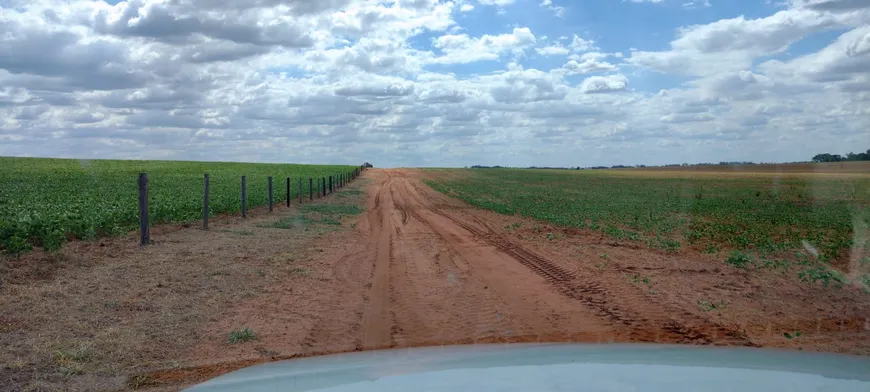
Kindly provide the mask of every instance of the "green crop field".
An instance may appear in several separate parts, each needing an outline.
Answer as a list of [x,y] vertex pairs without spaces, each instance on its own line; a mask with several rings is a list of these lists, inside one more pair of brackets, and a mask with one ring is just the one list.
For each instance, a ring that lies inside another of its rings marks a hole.
[[267,177],[273,176],[274,198],[276,202],[286,200],[286,177],[292,177],[292,198],[298,198],[298,179],[303,178],[303,194],[308,195],[308,177],[318,178],[351,172],[354,166],[326,166],[312,165],[158,161],[80,160],[0,157],[0,252],[17,253],[34,245],[54,250],[69,238],[92,239],[100,236],[124,234],[138,227],[138,173],[147,172],[149,179],[149,218],[152,224],[192,221],[202,218],[203,186],[203,173],[210,175],[210,216],[219,213],[235,213],[240,211],[240,176],[247,175],[247,205],[251,207],[268,204]]
[[476,170],[430,170],[433,179],[426,182],[436,190],[459,198],[473,205],[505,214],[518,214],[551,222],[562,226],[598,230],[614,238],[644,242],[651,247],[674,250],[688,247],[711,253],[728,250],[765,254],[784,253],[810,245],[816,249],[822,261],[847,260],[856,243],[863,255],[869,255],[868,227],[870,223],[870,176],[850,175],[785,175],[769,174],[677,176],[644,172],[593,170],[577,171],[498,169]]

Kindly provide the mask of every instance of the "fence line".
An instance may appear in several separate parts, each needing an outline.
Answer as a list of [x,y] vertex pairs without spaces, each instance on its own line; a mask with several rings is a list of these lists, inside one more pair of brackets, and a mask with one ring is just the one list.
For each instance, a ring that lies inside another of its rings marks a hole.
[[204,176],[204,191],[203,212],[204,210],[203,217],[203,229],[208,231],[209,207],[209,174],[205,173]]
[[[140,173],[138,177],[139,198],[140,246],[151,244],[150,233],[148,191],[149,182],[147,173]],[[318,178],[318,197],[324,197],[334,192],[359,176],[364,169],[363,165],[349,172]],[[209,204],[210,198],[210,174],[205,173],[203,179],[203,209],[202,226],[204,230],[208,230],[210,208]],[[247,201],[246,176],[242,174],[240,188],[241,214],[242,218],[247,218]],[[274,201],[273,182],[273,177],[268,175],[268,212],[273,212]],[[286,177],[286,204],[289,208],[291,204],[291,177]],[[303,197],[302,178],[298,179],[299,204],[303,204]],[[309,200],[313,202],[314,196],[313,178],[309,178]]]

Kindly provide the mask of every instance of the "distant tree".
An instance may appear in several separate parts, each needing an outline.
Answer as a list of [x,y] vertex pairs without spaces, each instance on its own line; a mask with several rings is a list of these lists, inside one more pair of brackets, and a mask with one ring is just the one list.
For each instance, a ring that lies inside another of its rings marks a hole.
[[845,157],[841,155],[837,154],[823,153],[815,155],[812,159],[813,162],[829,162],[852,161],[863,161],[870,160],[870,148],[866,152],[860,153],[855,153],[851,152],[847,153]]
[[813,162],[836,162],[840,161],[842,157],[840,155],[836,155],[828,153],[822,153],[814,156],[812,159]]

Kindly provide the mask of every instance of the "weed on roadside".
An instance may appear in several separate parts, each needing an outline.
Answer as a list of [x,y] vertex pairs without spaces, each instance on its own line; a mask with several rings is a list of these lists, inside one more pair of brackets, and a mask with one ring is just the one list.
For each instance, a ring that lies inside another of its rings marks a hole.
[[364,193],[362,190],[356,189],[344,189],[335,194],[339,198],[345,198],[345,197],[361,195]]
[[762,259],[755,263],[756,268],[763,269],[771,269],[776,270],[780,269],[788,271],[791,267],[791,263],[788,261],[779,259],[771,260],[766,258],[762,258]]
[[69,346],[55,350],[52,354],[52,359],[57,366],[59,371],[66,375],[75,375],[84,373],[86,363],[90,362],[93,358],[93,345],[87,342],[80,342]]
[[324,214],[356,215],[362,213],[363,209],[355,205],[326,204],[315,204],[311,205],[305,205],[301,207],[301,211],[306,212],[318,212]]
[[128,382],[128,386],[132,389],[138,389],[153,386],[158,384],[156,380],[152,379],[149,375],[142,374],[138,374],[131,377]]
[[682,245],[679,241],[658,237],[646,239],[646,245],[651,248],[656,249],[661,249],[667,252],[677,252],[681,247]]
[[788,339],[795,339],[801,336],[803,332],[799,331],[795,331],[790,333],[788,332],[784,332],[783,335],[785,337]]
[[521,224],[518,222],[513,224],[504,226],[504,231],[507,232],[511,232],[516,230],[520,228]]
[[734,267],[746,270],[748,266],[751,262],[751,259],[749,255],[743,252],[735,250],[731,252],[726,260],[725,263]]
[[816,266],[814,267],[809,267],[798,273],[798,278],[805,283],[814,284],[817,282],[821,281],[822,286],[826,288],[833,283],[838,287],[841,287],[845,281],[845,277],[838,272],[823,266]]
[[858,279],[858,281],[862,284],[861,291],[866,294],[870,294],[870,275],[866,274],[862,274]]
[[312,223],[312,221],[310,218],[303,216],[294,216],[280,219],[276,221],[259,225],[259,227],[268,228],[287,229],[298,228],[302,228],[306,227]]
[[228,338],[228,343],[232,344],[236,344],[255,340],[257,338],[253,331],[247,327],[246,328],[230,331]]
[[547,240],[552,241],[554,241],[560,239],[564,237],[564,234],[560,233],[556,233],[548,232],[546,235]]
[[308,268],[300,267],[296,267],[290,270],[291,274],[302,277],[306,277],[310,276],[313,272]]
[[225,229],[219,231],[229,233],[241,236],[250,236],[255,234],[251,231],[242,229],[235,230],[231,230]]
[[704,311],[722,310],[727,306],[728,302],[723,300],[717,302],[713,302],[706,300],[701,299],[697,302],[699,307]]
[[329,217],[323,217],[320,222],[325,224],[332,225],[340,226],[341,224],[340,219],[340,215],[338,219],[337,219]]

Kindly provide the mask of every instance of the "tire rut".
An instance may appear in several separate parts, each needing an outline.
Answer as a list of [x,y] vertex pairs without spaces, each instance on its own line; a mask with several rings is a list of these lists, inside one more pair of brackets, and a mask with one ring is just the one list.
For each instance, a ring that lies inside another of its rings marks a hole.
[[[595,310],[602,316],[609,318],[613,322],[630,328],[629,336],[631,340],[642,341],[671,341],[696,344],[722,344],[754,346],[739,330],[715,324],[684,311],[679,313],[684,321],[669,317],[662,317],[671,310],[663,309],[652,320],[625,310],[612,303],[608,298],[615,298],[611,292],[597,283],[580,281],[575,273],[554,264],[495,233],[485,223],[477,221],[476,223],[488,229],[482,230],[447,213],[433,203],[428,203],[429,211],[445,218],[472,234],[473,236],[505,253],[543,278],[559,293],[569,298],[577,300]],[[422,193],[418,187],[417,192]]]

